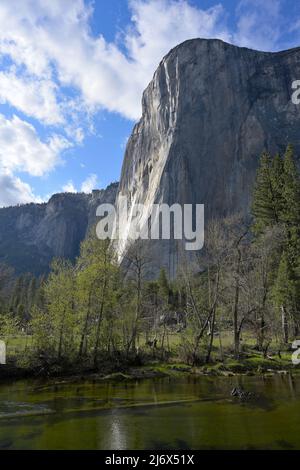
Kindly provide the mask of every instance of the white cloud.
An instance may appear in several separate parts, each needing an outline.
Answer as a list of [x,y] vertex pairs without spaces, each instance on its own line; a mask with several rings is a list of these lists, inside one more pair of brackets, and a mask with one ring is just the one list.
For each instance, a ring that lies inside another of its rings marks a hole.
[[81,187],[81,191],[85,193],[91,193],[94,188],[95,190],[98,183],[98,178],[96,174],[92,174],[87,177],[87,179],[82,183]]
[[[22,0],[16,9],[16,2],[12,0],[0,0],[0,53],[9,55],[18,67],[23,66],[27,75],[39,80],[35,86],[27,77],[29,94],[35,95],[34,86],[42,88],[41,100],[46,104],[46,109],[39,112],[32,96],[34,116],[51,123],[50,115],[53,111],[52,121],[57,123],[60,118],[60,105],[57,101],[56,89],[64,85],[74,87],[80,94],[82,102],[73,103],[74,107],[86,106],[90,111],[101,108],[120,113],[126,117],[135,120],[139,118],[141,111],[141,95],[151,78],[162,57],[174,46],[188,39],[197,37],[208,38],[218,38],[248,47],[267,48],[274,48],[280,34],[280,28],[273,27],[275,23],[280,21],[280,0],[241,0],[237,12],[237,32],[231,33],[226,25],[226,10],[220,3],[206,10],[194,6],[186,0],[128,0],[132,15],[131,22],[124,34],[120,34],[117,41],[110,43],[101,36],[96,37],[91,34],[89,23],[93,12],[91,4],[80,0]],[[30,98],[25,99],[22,92],[24,79],[14,77],[14,85],[18,92],[16,98],[8,97],[9,101],[24,111]]]
[[11,70],[6,72],[0,72],[0,103],[8,103],[12,106],[22,111],[22,112],[43,122],[50,125],[57,124],[62,124],[64,120],[59,106],[56,99],[56,94],[57,86],[50,80],[33,79],[32,77],[18,77],[15,70]]
[[58,135],[53,135],[46,141],[42,141],[39,137],[35,129],[32,125],[16,116],[9,119],[0,114],[0,206],[32,202],[41,202],[41,198],[34,195],[34,193],[30,185],[20,179],[15,173],[21,172],[38,177],[45,175],[56,167],[61,161],[61,153],[71,145],[67,140]]
[[0,207],[20,204],[32,202],[42,202],[40,198],[35,196],[29,184],[25,183],[21,179],[2,169],[0,175]]
[[63,191],[69,193],[76,193],[77,191],[76,186],[75,188],[74,184],[72,180],[69,180],[63,187]]
[[39,137],[35,129],[32,125],[16,116],[13,116],[12,119],[7,119],[0,113],[0,167],[10,172],[22,171],[34,176],[41,176],[50,171],[60,162],[61,156],[61,152],[70,146],[70,143],[65,139],[57,135],[50,137],[47,142],[43,142]]
[[0,4],[0,52],[9,54],[16,64],[25,66],[27,73],[46,81],[49,90],[49,80],[57,76],[59,85],[73,86],[79,91],[86,106],[91,109],[102,107],[108,110],[117,112],[131,119],[137,119],[141,113],[141,96],[143,90],[151,79],[154,71],[163,56],[174,46],[187,39],[197,37],[218,37],[224,39],[230,39],[222,23],[224,9],[219,5],[205,11],[192,6],[187,1],[157,0],[130,0],[132,15],[132,25],[120,39],[123,43],[122,49],[115,43],[108,43],[102,36],[94,37],[90,34],[89,21],[92,10],[83,0],[53,0],[46,2],[42,0],[23,0],[16,10],[14,0],[2,0]]
[[237,9],[238,20],[237,27],[237,31],[234,37],[234,42],[239,45],[242,46],[265,51],[276,50],[282,33],[282,28],[281,28],[283,16],[281,10],[282,3],[281,0],[241,0]]
[[[98,184],[98,178],[96,174],[91,174],[82,182],[81,186],[80,191],[86,193],[91,193],[94,188],[95,190]],[[78,192],[78,191],[72,180],[69,180],[62,188],[64,192],[74,193]]]

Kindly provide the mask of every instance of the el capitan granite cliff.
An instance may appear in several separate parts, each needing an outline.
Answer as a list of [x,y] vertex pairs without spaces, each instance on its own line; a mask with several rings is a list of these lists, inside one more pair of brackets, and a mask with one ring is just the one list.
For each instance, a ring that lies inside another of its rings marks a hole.
[[[254,181],[260,155],[265,149],[271,152],[284,151],[288,143],[294,143],[296,154],[300,154],[300,107],[292,103],[292,84],[300,75],[300,48],[277,53],[267,53],[234,46],[219,40],[194,39],[186,42],[173,49],[161,62],[143,96],[143,116],[135,127],[127,145],[117,200],[126,195],[131,204],[143,204],[149,207],[154,203],[205,204],[206,218],[225,216],[233,212],[249,214]],[[153,255],[157,254],[157,265],[165,265],[171,277],[175,275],[178,262],[178,242],[170,241],[153,241]],[[118,248],[121,260],[126,250],[126,245],[123,241]],[[149,215],[145,210],[140,223],[145,223]]]
[[[300,107],[292,103],[292,82],[300,78],[300,48],[276,53],[260,52],[231,45],[219,40],[194,39],[181,44],[172,50],[161,62],[143,96],[143,112],[141,120],[134,128],[126,149],[119,188],[114,185],[100,195],[94,203],[95,195],[56,195],[45,205],[30,205],[0,210],[0,260],[13,265],[20,272],[29,271],[39,273],[45,271],[52,256],[63,256],[73,259],[78,253],[80,241],[84,238],[98,204],[102,202],[113,203],[117,192],[117,203],[121,196],[126,196],[130,204],[139,203],[149,208],[154,203],[205,204],[206,221],[212,217],[221,217],[233,212],[249,213],[254,180],[260,154],[265,150],[272,152],[283,151],[288,143],[294,143],[296,154],[300,155]],[[172,278],[175,274],[178,260],[178,244],[172,241],[152,242],[158,266],[165,266]],[[117,248],[121,259],[126,251],[126,243],[120,243]],[[131,220],[123,228],[125,233],[129,231]],[[146,221],[149,214],[145,210],[142,221]]]

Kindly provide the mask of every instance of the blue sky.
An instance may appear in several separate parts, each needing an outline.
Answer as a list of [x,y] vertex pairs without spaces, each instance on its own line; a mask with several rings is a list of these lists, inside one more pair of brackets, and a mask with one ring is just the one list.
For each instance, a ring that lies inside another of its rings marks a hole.
[[157,0],[1,0],[0,5],[0,206],[46,200],[56,191],[89,191],[93,188],[102,188],[119,178],[126,142],[135,122],[139,119],[141,112],[141,96],[162,57],[178,43],[194,37],[219,38],[238,45],[262,50],[275,51],[300,45],[300,2],[291,0]]

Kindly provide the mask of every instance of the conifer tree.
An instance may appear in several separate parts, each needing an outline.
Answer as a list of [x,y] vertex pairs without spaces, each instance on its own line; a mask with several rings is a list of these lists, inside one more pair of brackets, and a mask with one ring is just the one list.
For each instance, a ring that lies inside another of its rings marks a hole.
[[284,205],[283,215],[285,224],[286,234],[286,248],[290,270],[290,281],[293,286],[293,289],[291,293],[292,315],[294,320],[295,330],[297,333],[299,323],[300,311],[300,278],[299,271],[300,235],[300,182],[299,173],[296,162],[293,147],[289,145],[285,154],[284,163],[284,187],[283,189]]
[[[274,180],[272,160],[270,154],[265,152],[261,155],[260,164],[257,173],[252,206],[252,213],[254,217],[254,222],[253,231],[257,234],[262,233],[267,226],[271,226],[278,223],[278,212],[276,209],[276,196],[274,192]],[[277,171],[277,164],[276,169]]]
[[160,271],[158,280],[159,290],[160,295],[166,300],[168,301],[169,299],[170,290],[169,283],[167,277],[166,272],[164,268],[163,267]]
[[274,217],[277,223],[282,223],[284,204],[284,198],[283,194],[284,186],[284,164],[283,159],[280,154],[276,154],[272,161],[270,176],[272,192],[273,201]]
[[299,173],[295,160],[293,147],[289,145],[285,154],[284,161],[284,175],[283,198],[283,217],[286,228],[288,250],[288,254],[290,262],[295,268],[297,263],[300,250],[300,184]]

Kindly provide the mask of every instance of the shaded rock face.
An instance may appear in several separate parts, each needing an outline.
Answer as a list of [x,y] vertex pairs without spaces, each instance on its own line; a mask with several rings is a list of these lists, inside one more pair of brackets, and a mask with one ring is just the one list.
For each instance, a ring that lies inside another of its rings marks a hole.
[[[134,129],[127,146],[117,201],[123,196],[127,197],[130,204],[141,203],[149,207],[154,203],[205,204],[206,224],[211,217],[225,216],[233,212],[249,213],[254,180],[260,154],[265,150],[283,152],[289,141],[295,145],[296,152],[300,153],[300,107],[292,103],[292,82],[300,78],[300,48],[278,53],[266,53],[233,46],[218,40],[205,40],[197,39],[183,43],[174,49],[163,59],[143,97],[143,116]],[[171,276],[175,276],[179,253],[178,242],[152,242],[152,257],[157,259],[157,267],[164,265]],[[126,240],[117,245],[121,261],[126,252]],[[123,233],[130,229],[130,219]]]
[[4,262],[14,267],[16,273],[29,272],[38,275],[45,273],[49,270],[49,265],[54,257],[62,257],[74,260],[79,253],[81,241],[85,238],[88,232],[96,222],[96,208],[103,203],[114,204],[119,183],[113,183],[107,189],[95,191],[91,194],[74,194],[66,193],[53,195],[47,204],[30,204],[22,206],[5,208],[0,209],[0,262]]

